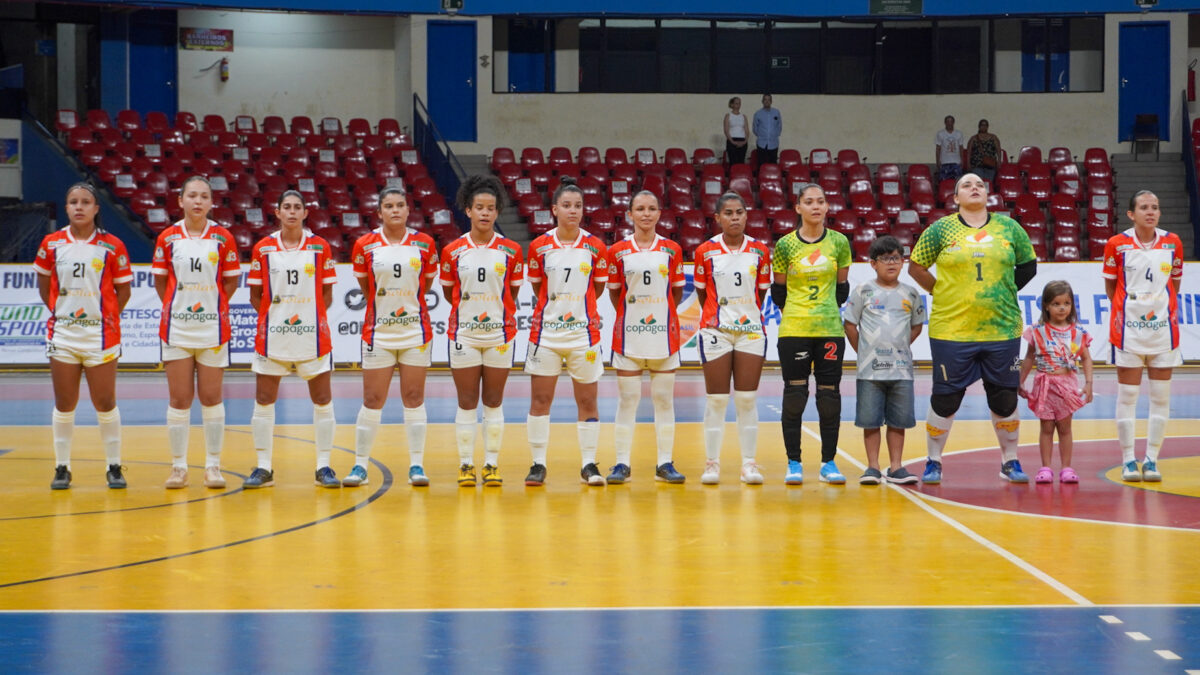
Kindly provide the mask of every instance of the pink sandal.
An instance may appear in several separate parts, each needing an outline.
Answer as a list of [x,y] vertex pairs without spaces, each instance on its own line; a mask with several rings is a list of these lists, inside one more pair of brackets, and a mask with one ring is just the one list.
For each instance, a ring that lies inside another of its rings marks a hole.
[[1047,484],[1053,482],[1053,472],[1051,468],[1044,465],[1035,475],[1035,483],[1040,484]]
[[1064,467],[1060,474],[1060,483],[1075,484],[1079,482],[1079,477],[1073,469],[1069,467]]

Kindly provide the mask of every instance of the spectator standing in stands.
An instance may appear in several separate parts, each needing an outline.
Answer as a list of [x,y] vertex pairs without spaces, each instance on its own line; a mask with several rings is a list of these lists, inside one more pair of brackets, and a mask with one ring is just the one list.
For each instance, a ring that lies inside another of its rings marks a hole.
[[730,112],[726,113],[723,123],[723,130],[726,140],[726,160],[728,164],[744,164],[747,144],[747,123],[746,116],[741,111],[741,97],[733,97],[729,101]]
[[939,180],[956,180],[961,177],[963,164],[965,163],[965,154],[964,137],[960,131],[955,130],[955,118],[949,115],[944,118],[945,129],[937,131],[935,149]]
[[978,132],[969,139],[967,146],[967,155],[969,162],[969,170],[987,181],[993,181],[1002,157],[1000,141],[997,136],[989,132],[989,122],[985,119],[981,119],[978,124]]
[[773,99],[771,94],[764,94],[762,98],[763,108],[756,112],[753,119],[753,130],[756,137],[757,158],[756,166],[760,166],[765,163],[777,163],[778,157],[779,141],[782,129],[781,115],[777,109],[772,108]]

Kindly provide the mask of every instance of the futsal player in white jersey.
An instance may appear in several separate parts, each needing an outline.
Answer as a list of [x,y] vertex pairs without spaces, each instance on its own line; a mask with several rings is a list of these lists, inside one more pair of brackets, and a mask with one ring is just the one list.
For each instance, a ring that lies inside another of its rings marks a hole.
[[444,248],[440,257],[442,293],[451,306],[447,333],[449,340],[449,363],[458,398],[455,428],[460,467],[458,482],[461,487],[473,487],[476,483],[474,452],[478,408],[482,395],[483,413],[484,459],[482,478],[484,487],[496,487],[502,484],[497,462],[505,423],[502,406],[505,386],[513,360],[513,343],[518,329],[515,314],[517,293],[523,280],[523,255],[519,243],[500,235],[495,228],[505,192],[503,184],[493,176],[470,176],[461,184],[456,201],[471,222],[470,230]]
[[102,229],[98,221],[99,206],[95,189],[88,183],[77,183],[67,190],[65,208],[69,225],[44,237],[32,265],[38,275],[39,295],[51,312],[47,324],[46,347],[55,399],[52,426],[53,449],[56,467],[51,489],[69,489],[71,480],[70,451],[81,376],[86,376],[91,400],[95,409],[107,467],[106,479],[109,488],[120,489],[128,487],[121,463],[121,423],[116,401],[115,381],[121,348],[120,314],[130,297],[132,276],[126,248],[120,240]]
[[329,464],[336,424],[331,398],[332,346],[326,311],[332,302],[336,271],[328,242],[303,227],[307,212],[300,192],[288,190],[280,196],[276,211],[281,229],[261,240],[254,246],[248,279],[250,302],[258,313],[256,347],[251,369],[256,373],[256,401],[251,421],[252,435],[257,457],[257,465],[243,483],[244,488],[270,487],[274,484],[272,460],[275,407],[280,379],[293,370],[306,381],[314,407],[313,418],[316,453],[315,484],[333,489],[341,485]]
[[744,199],[735,192],[727,192],[719,198],[715,216],[722,233],[701,244],[694,253],[694,283],[702,311],[698,339],[706,387],[706,407],[704,416],[706,467],[700,479],[703,484],[718,484],[720,471],[719,462],[732,381],[741,458],[741,481],[748,484],[762,484],[763,478],[756,461],[758,427],[757,392],[766,351],[766,337],[762,314],[762,304],[772,279],[770,254],[764,245],[745,234],[746,210]]
[[222,398],[223,372],[230,362],[229,349],[230,336],[229,299],[237,287],[241,273],[239,256],[233,236],[227,229],[207,218],[213,202],[211,185],[205,177],[193,176],[185,181],[180,191],[179,202],[184,211],[184,218],[161,232],[157,238],[151,271],[155,276],[155,289],[163,304],[160,326],[161,354],[167,379],[169,400],[166,416],[168,442],[173,465],[164,486],[175,490],[188,486],[187,454],[193,396],[199,395],[206,450],[204,485],[210,488],[225,488],[226,482],[219,467],[225,429],[225,410]]
[[596,464],[599,429],[597,400],[598,382],[603,373],[603,359],[600,336],[601,319],[597,307],[597,299],[602,293],[608,278],[605,245],[601,240],[580,228],[583,212],[583,193],[571,177],[563,177],[553,196],[552,208],[557,227],[530,243],[527,274],[536,298],[525,368],[530,377],[531,401],[527,429],[533,463],[525,481],[526,486],[541,486],[546,478],[546,458],[550,427],[550,412],[558,377],[565,365],[573,383],[578,413],[577,430],[582,462],[581,479],[590,485],[604,485],[605,481]]
[[[1148,190],[1140,190],[1132,196],[1127,214],[1134,226],[1110,238],[1106,243],[1103,269],[1106,291],[1112,305],[1110,336],[1118,380],[1115,417],[1122,456],[1122,480],[1130,482],[1144,481],[1157,482],[1163,478],[1157,465],[1170,409],[1170,380],[1173,368],[1181,365],[1178,297],[1183,267],[1183,245],[1178,235],[1158,228],[1160,213],[1158,197]],[[1135,427],[1136,409],[1143,369],[1148,370],[1149,394],[1146,453],[1140,469],[1135,456]]]
[[368,483],[367,467],[394,371],[399,370],[400,390],[404,408],[404,425],[409,451],[409,484],[424,487],[429,483],[423,467],[427,420],[424,398],[426,373],[430,363],[430,342],[433,334],[425,295],[437,273],[436,245],[430,236],[407,227],[409,208],[406,194],[401,188],[385,188],[379,195],[380,227],[358,239],[352,250],[353,269],[366,301],[361,347],[363,382],[363,402],[356,421],[355,465],[342,483],[350,488]]
[[661,213],[658,197],[652,192],[644,190],[633,196],[628,214],[635,232],[608,249],[610,298],[616,310],[612,347],[612,364],[618,375],[618,402],[614,429],[616,461],[607,478],[608,484],[622,484],[631,478],[631,456],[637,409],[642,393],[642,372],[649,369],[657,445],[656,480],[671,483],[684,483],[685,477],[673,466],[675,370],[679,367],[680,330],[677,306],[681,302],[686,281],[681,266],[683,254],[680,245],[657,234],[656,229]]

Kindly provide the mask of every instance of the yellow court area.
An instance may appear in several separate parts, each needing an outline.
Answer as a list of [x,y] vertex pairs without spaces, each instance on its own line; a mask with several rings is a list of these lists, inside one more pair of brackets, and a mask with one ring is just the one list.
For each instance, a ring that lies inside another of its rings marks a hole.
[[[399,426],[385,426],[377,443],[368,486],[324,490],[313,485],[314,456],[310,426],[277,426],[274,488],[242,491],[241,478],[255,463],[248,427],[229,427],[223,465],[230,485],[225,491],[202,488],[200,429],[191,434],[192,486],[175,492],[162,489],[169,465],[162,426],[126,426],[124,444],[129,490],[108,490],[95,426],[77,428],[71,490],[51,492],[50,430],[45,427],[1,427],[6,487],[0,495],[0,609],[372,609],[759,606],[934,606],[1200,603],[1200,586],[1194,575],[1200,529],[1096,521],[1083,506],[1103,488],[1128,496],[1130,523],[1167,507],[1158,500],[1200,497],[1200,458],[1163,457],[1161,485],[1120,485],[1116,468],[1087,474],[1071,496],[1062,485],[1009,487],[995,475],[1000,461],[988,422],[957,422],[950,447],[983,460],[982,468],[955,468],[956,453],[948,454],[945,489],[857,485],[864,458],[860,431],[843,422],[840,462],[849,484],[835,487],[817,482],[816,424],[806,424],[804,486],[784,486],[784,456],[777,423],[762,423],[759,458],[767,484],[747,487],[739,483],[734,425],[728,425],[721,485],[702,486],[702,429],[699,423],[678,424],[675,460],[689,481],[682,486],[653,482],[653,425],[638,424],[631,484],[593,488],[580,484],[574,424],[553,424],[547,486],[527,489],[521,482],[529,463],[523,424],[508,423],[501,459],[504,487],[459,489],[455,482],[457,464],[452,424],[430,424],[425,467],[433,482],[427,489],[407,486],[404,435]],[[1109,420],[1076,423],[1077,453],[1115,468],[1120,459]],[[341,424],[335,442],[334,469],[342,476],[353,464],[354,424]],[[1030,475],[1037,468],[1037,424],[1027,420],[1022,427],[1022,459]],[[918,474],[925,443],[920,427],[909,434],[906,462]],[[1069,497],[1072,517],[1030,515],[1039,505]],[[1200,435],[1197,420],[1171,420],[1171,436]],[[612,427],[605,423],[600,445],[603,468],[612,462]]]

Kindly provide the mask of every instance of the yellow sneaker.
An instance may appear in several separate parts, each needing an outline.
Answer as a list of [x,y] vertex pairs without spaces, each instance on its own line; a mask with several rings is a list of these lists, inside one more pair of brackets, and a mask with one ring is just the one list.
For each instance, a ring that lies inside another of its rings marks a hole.
[[458,481],[459,487],[474,487],[476,484],[476,477],[474,467],[472,464],[461,464],[459,474]]
[[482,475],[483,485],[486,487],[498,487],[502,485],[502,480],[497,467],[489,464],[485,464]]

